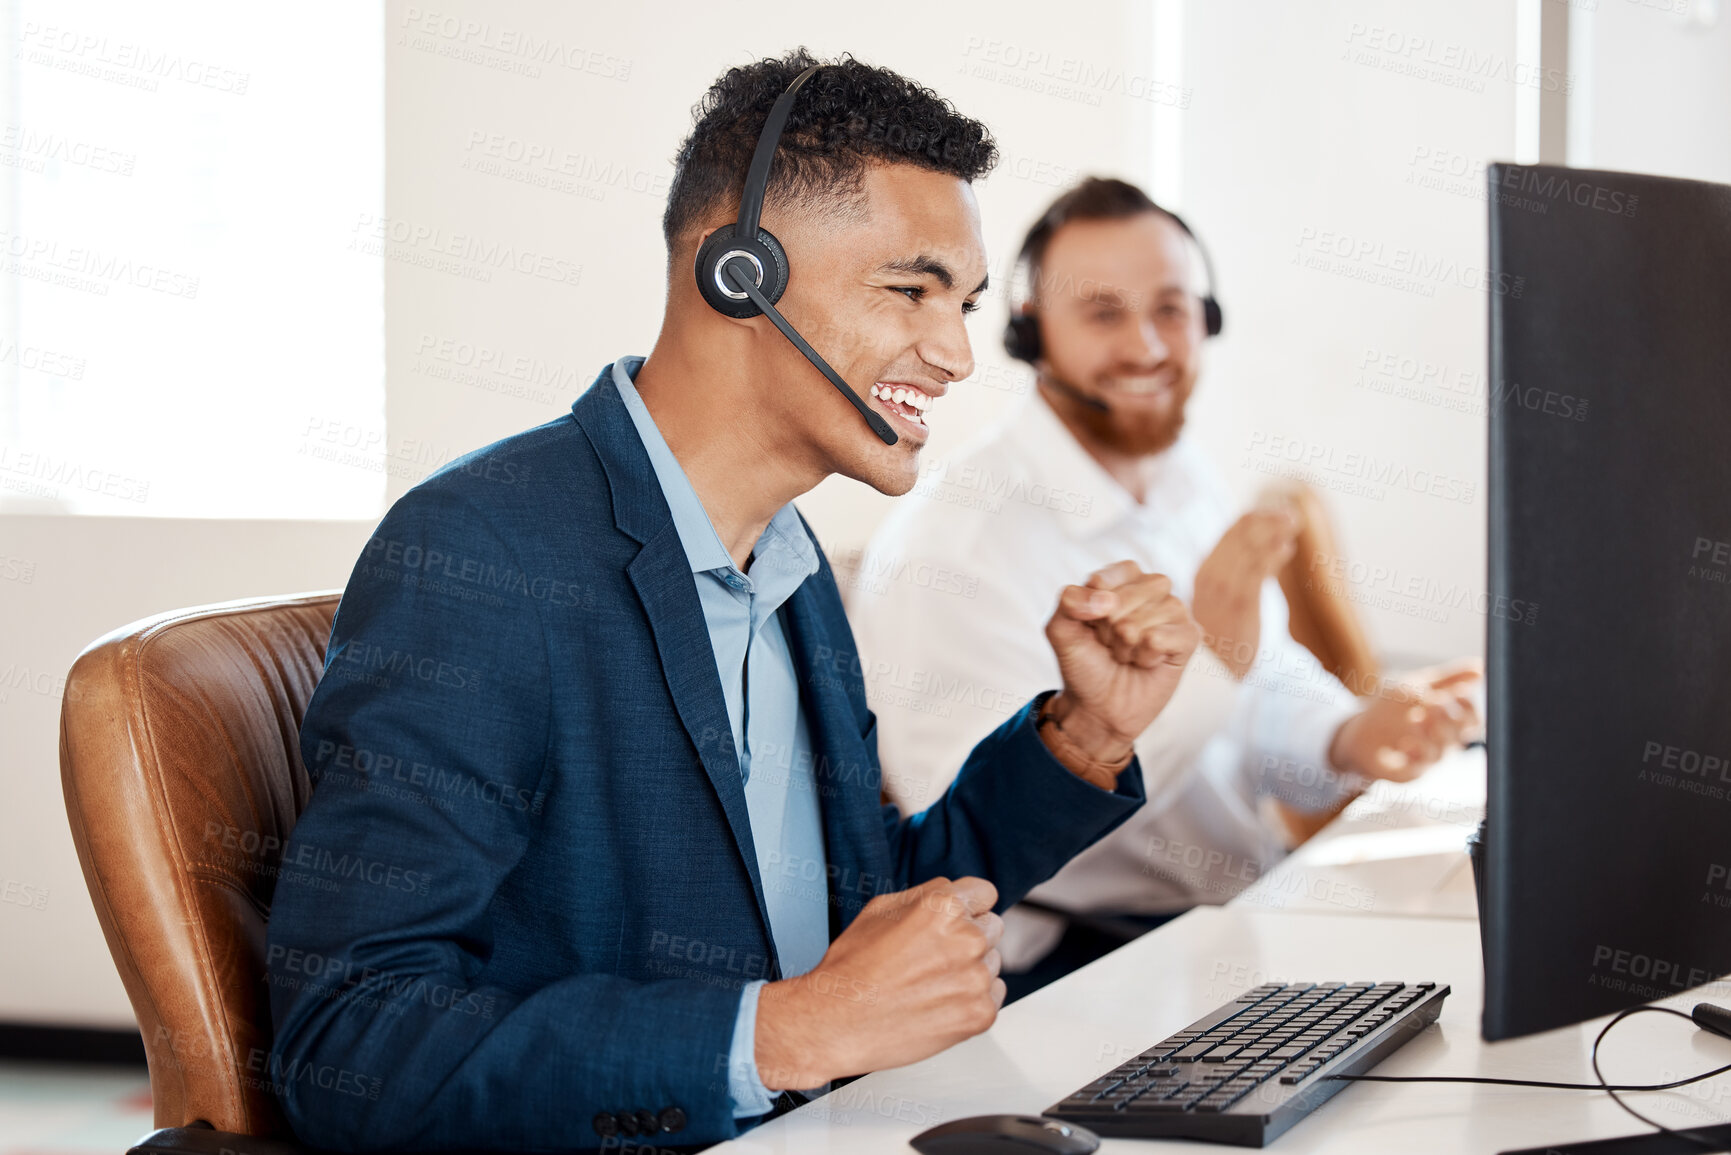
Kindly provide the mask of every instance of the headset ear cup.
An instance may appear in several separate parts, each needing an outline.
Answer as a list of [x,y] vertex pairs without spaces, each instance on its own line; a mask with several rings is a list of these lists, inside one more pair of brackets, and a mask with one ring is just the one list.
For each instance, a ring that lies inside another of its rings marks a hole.
[[1223,327],[1223,315],[1221,307],[1214,297],[1211,295],[1203,299],[1203,305],[1206,336],[1211,337],[1219,335]]
[[772,304],[777,303],[785,292],[789,281],[789,264],[784,250],[777,238],[766,229],[758,228],[756,239],[740,240],[734,236],[735,225],[729,224],[716,229],[700,247],[696,258],[694,271],[700,293],[708,304],[722,314],[738,319],[744,319],[759,315],[759,308],[747,297],[732,297],[724,289],[718,275],[722,259],[734,251],[745,253],[762,267],[764,275],[758,286]]
[[770,261],[766,264],[766,283],[761,287],[772,304],[778,303],[788,287],[790,276],[790,265],[784,249],[778,239],[766,229],[760,227],[757,232],[757,241],[770,257]]
[[1041,339],[1038,318],[1032,314],[1023,312],[1012,315],[1007,323],[1004,335],[1004,347],[1007,354],[1013,358],[1032,364],[1038,360],[1041,354]]

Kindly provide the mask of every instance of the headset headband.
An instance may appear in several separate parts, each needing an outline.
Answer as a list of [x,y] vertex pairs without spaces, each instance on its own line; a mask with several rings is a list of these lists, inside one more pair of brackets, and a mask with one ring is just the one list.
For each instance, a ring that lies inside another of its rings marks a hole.
[[[1153,207],[1148,210],[1170,219],[1193,244],[1201,259],[1207,281],[1206,292],[1200,295],[1204,301],[1215,298],[1216,282],[1211,259],[1205,245],[1179,214],[1150,201]],[[1024,303],[1032,300],[1034,284],[1031,251],[1036,241],[1043,235],[1050,236],[1065,224],[1073,223],[1074,218],[1051,221],[1049,212],[1029,231],[1017,256],[1018,264],[1027,263],[1030,275],[1029,294]]]
[[801,73],[777,99],[765,123],[749,166],[742,194],[735,236],[754,237],[758,230],[772,163],[786,122],[798,91],[822,66],[813,65]]

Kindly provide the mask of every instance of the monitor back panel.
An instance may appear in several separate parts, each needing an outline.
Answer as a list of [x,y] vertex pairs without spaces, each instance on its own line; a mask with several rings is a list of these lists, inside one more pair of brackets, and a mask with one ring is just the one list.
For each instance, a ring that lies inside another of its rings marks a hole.
[[1491,1040],[1547,1029],[1671,994],[1731,972],[1731,187],[1672,179],[1542,166],[1496,165],[1490,172],[1488,747],[1490,768],[1484,925],[1487,977],[1484,1032]]

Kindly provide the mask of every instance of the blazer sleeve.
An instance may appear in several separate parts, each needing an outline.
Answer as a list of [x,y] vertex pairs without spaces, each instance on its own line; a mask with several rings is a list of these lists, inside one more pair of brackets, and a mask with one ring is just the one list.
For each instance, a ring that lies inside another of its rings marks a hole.
[[[998,889],[997,911],[1002,912],[1059,870],[1071,858],[1123,823],[1144,801],[1141,767],[1137,758],[1120,774],[1115,791],[1106,792],[1082,780],[1057,760],[1038,735],[1034,721],[1040,707],[1055,690],[1040,693],[974,747],[945,793],[920,813],[904,820],[894,804],[882,807],[898,888],[905,889],[933,877],[982,876]],[[868,726],[870,757],[876,762],[875,715]]]
[[[317,784],[285,850],[268,925],[267,970],[275,1038],[265,1071],[296,1133],[308,1144],[342,1150],[561,1149],[597,1146],[597,1113],[645,1112],[683,1120],[677,1132],[636,1141],[708,1144],[737,1134],[724,1069],[741,992],[689,980],[636,983],[603,973],[573,974],[531,991],[489,984],[490,911],[536,830],[548,764],[549,663],[539,601],[507,592],[490,593],[480,576],[520,562],[468,498],[432,482],[399,500],[370,540],[341,601],[322,678],[301,727],[301,752]],[[432,783],[470,783],[474,789],[435,790]]]

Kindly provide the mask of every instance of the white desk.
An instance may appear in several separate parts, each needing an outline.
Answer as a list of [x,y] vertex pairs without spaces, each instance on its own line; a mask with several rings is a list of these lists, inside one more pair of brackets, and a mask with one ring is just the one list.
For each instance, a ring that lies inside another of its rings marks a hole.
[[[1353,835],[1453,826],[1463,838],[1478,818],[1442,803],[1428,811],[1394,803],[1399,822],[1388,821],[1390,796],[1381,791],[1358,802],[1288,864],[1308,877],[1367,885],[1376,895],[1368,911],[1322,901],[1292,901],[1280,908],[1241,899],[1224,908],[1200,908],[1004,1010],[992,1030],[921,1063],[869,1075],[715,1150],[730,1155],[838,1155],[911,1151],[905,1141],[929,1126],[968,1115],[1012,1112],[1036,1114],[1095,1077],[1237,994],[1266,981],[1387,979],[1446,982],[1453,988],[1438,1024],[1380,1065],[1383,1074],[1459,1074],[1590,1082],[1589,1045],[1604,1020],[1490,1046],[1479,1039],[1482,973],[1478,922],[1458,903],[1459,872],[1415,869],[1411,859],[1351,853]],[[1488,1152],[1647,1130],[1601,1093],[1466,1085],[1364,1085],[1348,1087],[1270,1147],[1284,1152]],[[1601,1059],[1608,1079],[1626,1082],[1662,1081],[1731,1062],[1731,1043],[1670,1017],[1641,1016],[1616,1028]],[[1682,1090],[1630,1096],[1637,1108],[1675,1128],[1731,1119],[1731,1075]],[[1473,800],[1474,772],[1469,756],[1404,789],[1406,797]],[[1225,1151],[1208,1144],[1108,1139],[1102,1152]],[[1419,859],[1449,854],[1419,834],[1413,842]],[[1283,893],[1278,871],[1269,873],[1265,895]],[[1684,995],[1669,1002],[1686,1010],[1696,999]],[[1427,904],[1450,917],[1423,917]]]
[[1239,904],[1297,912],[1348,913],[1477,919],[1477,902],[1464,842],[1485,815],[1485,759],[1481,749],[1454,754],[1416,781],[1404,784],[1377,782],[1322,831],[1232,901]]

